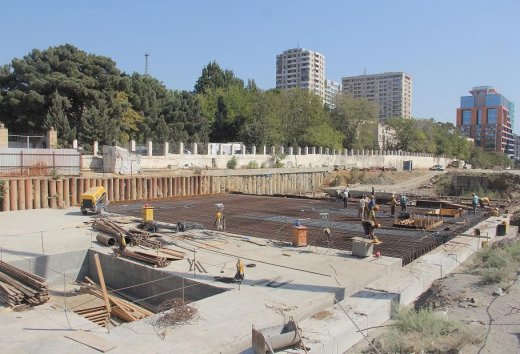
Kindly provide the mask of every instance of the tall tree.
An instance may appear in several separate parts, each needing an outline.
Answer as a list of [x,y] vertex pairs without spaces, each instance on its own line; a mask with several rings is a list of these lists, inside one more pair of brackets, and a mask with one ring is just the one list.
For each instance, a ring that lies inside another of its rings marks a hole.
[[[84,111],[87,107],[98,106],[100,101],[111,103],[110,97],[112,97],[120,79],[120,73],[115,64],[110,58],[88,54],[68,44],[52,47],[42,51],[36,49],[21,59],[13,59],[9,70],[0,69],[0,116],[4,117],[9,128],[17,132],[38,132],[42,130],[44,121],[53,94],[55,90],[71,104],[64,109],[71,129],[76,129],[79,133],[82,126],[81,122]],[[109,117],[114,120],[120,117]]]
[[373,144],[373,138],[368,139],[366,135],[374,133],[368,128],[377,124],[377,106],[373,103],[363,99],[355,99],[348,95],[341,94],[336,98],[336,106],[331,112],[331,118],[335,128],[342,132],[344,137],[343,147],[348,149],[355,148],[370,148]]
[[224,88],[228,88],[232,86],[238,86],[242,88],[244,87],[244,83],[242,79],[237,78],[231,70],[224,70],[214,61],[212,61],[203,68],[202,73],[195,85],[195,93],[203,93],[209,89]]
[[67,146],[75,137],[75,131],[70,128],[69,122],[65,111],[67,107],[70,107],[70,103],[56,91],[52,95],[51,102],[46,115],[43,125],[46,130],[50,130],[52,128],[57,131],[58,139],[58,144],[63,147]]

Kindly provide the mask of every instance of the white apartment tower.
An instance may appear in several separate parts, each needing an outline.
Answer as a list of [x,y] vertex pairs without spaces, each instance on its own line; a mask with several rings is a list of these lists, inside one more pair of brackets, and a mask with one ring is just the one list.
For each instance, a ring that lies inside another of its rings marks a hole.
[[405,118],[411,118],[412,86],[412,79],[410,75],[402,72],[392,72],[380,74],[355,76],[342,78],[342,92],[351,95],[354,99],[359,98],[366,99],[377,104],[379,108],[379,121],[384,124],[387,119],[394,117]]
[[276,89],[282,89],[301,88],[312,92],[319,96],[324,100],[325,98],[325,57],[320,53],[310,50],[301,48],[285,50],[282,54],[278,54],[276,60]]
[[325,89],[324,104],[330,108],[335,108],[336,104],[336,96],[341,93],[341,83],[326,79],[325,82]]

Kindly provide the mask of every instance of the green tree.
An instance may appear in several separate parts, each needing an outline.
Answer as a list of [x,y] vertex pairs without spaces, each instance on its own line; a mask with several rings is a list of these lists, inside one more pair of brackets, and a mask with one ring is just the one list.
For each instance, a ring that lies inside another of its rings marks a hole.
[[377,111],[377,106],[373,103],[363,99],[355,99],[348,95],[342,94],[337,97],[336,102],[336,106],[330,113],[332,122],[335,128],[342,132],[344,136],[343,147],[348,149],[355,148],[371,148],[373,145],[374,138],[368,138],[366,134],[374,134],[372,127],[378,122]]
[[43,125],[46,130],[53,128],[57,131],[58,138],[58,142],[59,146],[67,146],[75,137],[75,131],[71,129],[65,111],[66,107],[70,107],[70,103],[66,99],[59,95],[59,94],[56,90],[52,95],[51,102],[46,115]]
[[[44,122],[54,93],[57,92],[69,103],[63,107],[71,129],[81,133],[83,112],[90,106],[99,107],[102,100],[107,104],[115,103],[111,100],[122,75],[110,58],[88,54],[68,44],[56,47],[52,47],[42,51],[35,49],[21,59],[14,58],[8,70],[4,67],[0,72],[0,116],[5,117],[7,127],[16,132],[40,132],[44,127]],[[112,116],[111,119],[119,119],[119,116]],[[115,113],[115,109],[106,110]]]
[[240,88],[244,88],[244,83],[242,79],[237,78],[231,70],[224,70],[214,61],[208,64],[203,68],[202,73],[195,85],[195,93],[203,93],[209,89],[224,88],[228,88],[232,86],[239,86]]

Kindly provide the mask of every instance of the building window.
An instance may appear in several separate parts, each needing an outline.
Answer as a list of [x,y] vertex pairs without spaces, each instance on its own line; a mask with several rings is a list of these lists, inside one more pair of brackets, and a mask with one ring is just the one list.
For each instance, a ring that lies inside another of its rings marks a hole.
[[470,108],[474,107],[474,97],[472,96],[462,96],[461,99],[461,108]]
[[491,109],[487,109],[487,124],[496,124],[497,122],[497,109],[493,108]]
[[462,125],[470,125],[471,123],[471,110],[463,110],[462,113]]
[[476,125],[480,125],[483,123],[481,122],[482,110],[480,109],[477,110]]

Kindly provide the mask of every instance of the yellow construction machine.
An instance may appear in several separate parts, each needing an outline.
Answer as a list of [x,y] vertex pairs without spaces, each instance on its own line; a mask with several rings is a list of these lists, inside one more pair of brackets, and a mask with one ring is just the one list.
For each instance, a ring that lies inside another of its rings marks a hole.
[[82,214],[86,215],[87,212],[98,213],[102,210],[105,210],[108,204],[108,200],[106,192],[103,186],[96,186],[88,189],[85,193],[81,194],[80,199],[80,205]]

